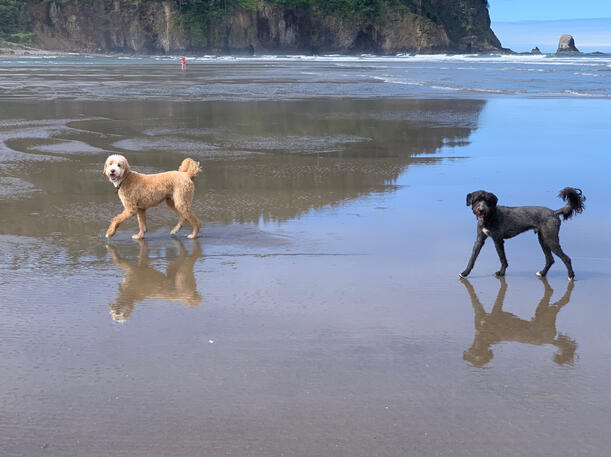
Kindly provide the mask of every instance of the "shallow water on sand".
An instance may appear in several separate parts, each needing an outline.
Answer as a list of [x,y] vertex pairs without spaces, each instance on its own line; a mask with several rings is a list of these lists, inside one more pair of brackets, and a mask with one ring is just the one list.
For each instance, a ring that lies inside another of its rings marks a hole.
[[[44,100],[29,89],[15,98],[3,91],[0,114],[0,450],[2,456],[193,456],[197,455],[478,456],[601,456],[611,444],[607,429],[611,418],[609,278],[611,274],[611,220],[608,201],[610,106],[607,100],[580,98],[406,99],[371,97],[223,100],[161,100],[140,92],[92,100],[51,96]],[[485,246],[469,281],[458,281],[474,242],[476,221],[465,203],[465,193],[482,188],[495,192],[501,204],[563,206],[555,194],[567,185],[581,187],[588,198],[586,212],[562,225],[561,242],[573,261],[578,281],[568,285],[564,265],[556,261],[545,281],[534,277],[544,260],[535,236],[529,232],[505,243],[510,267],[504,281],[491,276],[499,263],[492,245]],[[126,222],[109,243],[103,237],[110,219],[122,210],[119,198],[100,171],[108,153],[126,154],[134,170],[152,173],[176,168],[186,155],[201,161],[204,173],[196,182],[195,212],[205,223],[200,239],[187,240],[188,226],[175,238],[168,237],[175,218],[164,206],[149,211],[149,232],[144,242],[131,241],[137,221]],[[137,66],[116,71],[118,87],[133,76],[146,79]],[[95,75],[74,81],[76,93],[97,82]],[[274,93],[273,78],[261,84],[263,93]],[[26,78],[36,79],[37,68],[25,68]]]

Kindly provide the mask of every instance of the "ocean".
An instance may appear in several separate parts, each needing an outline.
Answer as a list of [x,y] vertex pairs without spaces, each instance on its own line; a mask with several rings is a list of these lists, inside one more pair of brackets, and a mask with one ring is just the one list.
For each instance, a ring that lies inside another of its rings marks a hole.
[[[479,98],[505,95],[535,97],[611,97],[611,54],[575,56],[533,55],[411,55],[384,57],[366,55],[356,56],[271,56],[249,57],[217,56],[187,57],[189,72],[180,75],[180,56],[43,56],[0,58],[0,65],[6,78],[1,90],[10,90],[15,85],[35,90],[42,77],[53,88],[51,92],[37,94],[44,98],[56,96],[79,99],[104,99],[131,96],[159,99],[183,100],[195,97],[206,100],[295,99],[316,97],[397,98]],[[116,84],[126,70],[131,72],[125,86]],[[96,85],[73,84],[91,77],[96,77]],[[36,77],[22,70],[37,67]]]

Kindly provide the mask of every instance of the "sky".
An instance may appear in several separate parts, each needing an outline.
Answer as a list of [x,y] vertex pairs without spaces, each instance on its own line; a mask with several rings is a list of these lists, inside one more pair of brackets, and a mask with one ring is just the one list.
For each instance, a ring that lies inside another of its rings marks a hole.
[[611,0],[583,0],[579,1],[573,0],[489,0],[489,9],[491,18],[493,22],[511,22],[527,20],[534,20],[539,21],[565,19],[602,18],[611,18]]
[[552,53],[556,51],[560,34],[573,34],[577,48],[583,52],[592,52],[596,51],[611,52],[611,0],[489,0],[489,10],[493,29],[503,46],[519,52],[524,51],[529,51],[537,45],[542,52]]

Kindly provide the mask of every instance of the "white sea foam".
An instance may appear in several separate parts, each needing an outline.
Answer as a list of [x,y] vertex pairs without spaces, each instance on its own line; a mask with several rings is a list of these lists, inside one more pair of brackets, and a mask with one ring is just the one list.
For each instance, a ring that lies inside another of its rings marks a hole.
[[[194,63],[202,62],[209,63],[225,63],[229,62],[244,63],[261,61],[282,62],[315,62],[341,64],[370,63],[383,63],[387,64],[408,63],[432,64],[439,63],[457,63],[462,62],[472,64],[461,69],[470,70],[476,70],[485,65],[493,65],[510,63],[526,66],[549,66],[564,67],[568,66],[591,67],[598,67],[602,66],[611,67],[611,55],[597,56],[584,55],[580,56],[530,55],[516,55],[494,54],[489,55],[467,54],[451,55],[445,54],[423,55],[407,55],[379,56],[365,54],[352,56],[340,55],[267,55],[245,56],[221,56],[207,55],[189,58]],[[177,56],[163,56],[156,59],[161,60],[175,60],[181,58]]]
[[[557,56],[552,54],[530,55],[518,55],[496,54],[483,55],[479,54],[403,54],[384,56],[379,56],[370,54],[352,55],[329,54],[325,55],[284,55],[262,54],[251,56],[203,55],[199,56],[186,56],[187,60],[194,62],[248,62],[265,61],[290,62],[301,61],[347,63],[358,62],[400,63],[415,62],[428,63],[449,62],[465,62],[474,65],[504,63],[516,63],[526,65],[559,65],[604,66],[611,67],[611,54],[597,55]],[[46,60],[61,59],[67,62],[72,58],[94,60],[98,59],[111,60],[131,60],[174,61],[181,59],[184,55],[128,56],[72,54],[68,55],[20,56],[17,59],[32,60]],[[2,62],[16,62],[10,57],[4,57]],[[464,69],[476,68],[468,66]]]
[[596,77],[600,77],[602,75],[598,74],[585,72],[575,72],[572,74],[580,76]]
[[570,89],[568,89],[563,91],[563,94],[567,95],[566,94],[574,96],[585,97],[594,97],[611,98],[611,94],[601,94],[593,93],[582,91]]
[[432,89],[447,91],[447,90],[452,91],[459,91],[463,89],[463,88],[458,87],[446,86],[430,85],[429,87]]
[[427,85],[423,82],[415,81],[411,81],[397,78],[386,76],[373,76],[373,79],[378,80],[379,80],[385,83],[405,85],[422,86]]

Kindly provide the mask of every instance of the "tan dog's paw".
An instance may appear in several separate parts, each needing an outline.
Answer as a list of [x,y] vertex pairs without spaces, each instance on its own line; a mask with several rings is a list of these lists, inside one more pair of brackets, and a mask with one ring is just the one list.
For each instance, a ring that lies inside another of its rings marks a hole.
[[140,240],[143,239],[144,235],[143,233],[139,233],[132,235],[132,239],[136,240]]
[[108,230],[105,235],[106,238],[108,238],[112,237],[115,233],[115,231]]

